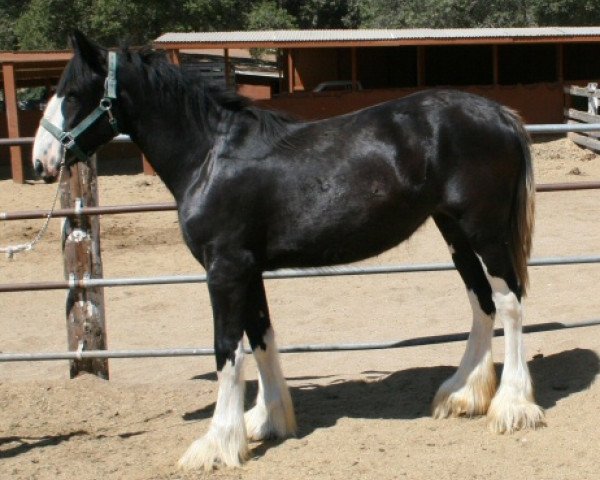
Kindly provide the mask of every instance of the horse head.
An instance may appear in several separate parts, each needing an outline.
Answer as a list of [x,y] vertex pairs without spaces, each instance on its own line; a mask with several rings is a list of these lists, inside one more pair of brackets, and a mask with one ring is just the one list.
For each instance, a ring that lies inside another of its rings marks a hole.
[[80,161],[85,161],[101,146],[107,143],[118,134],[117,108],[114,104],[117,99],[117,86],[116,79],[117,59],[116,55],[90,41],[81,33],[76,31],[70,38],[75,53],[64,70],[58,85],[56,93],[49,101],[34,140],[32,161],[35,172],[47,182],[51,182],[55,180],[63,163],[67,165]]

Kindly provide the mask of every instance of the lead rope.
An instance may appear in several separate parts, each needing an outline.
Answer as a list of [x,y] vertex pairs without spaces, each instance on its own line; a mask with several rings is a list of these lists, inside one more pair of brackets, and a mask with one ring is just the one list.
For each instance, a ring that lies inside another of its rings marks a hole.
[[31,251],[37,243],[42,239],[47,230],[50,221],[53,215],[59,195],[62,177],[65,170],[65,162],[64,157],[60,165],[60,169],[57,181],[57,190],[50,211],[47,216],[44,224],[38,233],[32,241],[26,243],[14,245],[10,245],[6,247],[0,247],[0,253],[5,253],[8,260],[13,260],[15,254],[24,251]]

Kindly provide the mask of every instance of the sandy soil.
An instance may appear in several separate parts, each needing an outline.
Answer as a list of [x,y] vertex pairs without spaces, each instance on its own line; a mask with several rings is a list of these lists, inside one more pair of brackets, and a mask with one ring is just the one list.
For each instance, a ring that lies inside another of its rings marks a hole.
[[[428,416],[430,402],[439,384],[452,373],[464,350],[464,342],[384,351],[283,355],[283,367],[290,384],[300,428],[298,437],[281,442],[253,444],[252,459],[241,469],[184,475],[176,471],[175,462],[191,441],[205,432],[214,406],[216,387],[212,358],[111,360],[109,382],[88,375],[69,381],[67,362],[0,364],[0,479],[168,479],[212,477],[230,479],[288,478],[529,479],[600,479],[600,386],[596,380],[599,370],[600,326],[526,335],[525,339],[538,401],[547,411],[548,428],[502,436],[487,433],[484,418],[435,421]],[[286,280],[266,282],[279,344],[379,341],[466,331],[470,325],[470,308],[457,272]],[[208,298],[204,285],[105,289],[110,348],[210,347],[212,335]],[[105,277],[199,273],[200,269],[182,245],[174,212],[155,214],[106,216],[101,219]],[[539,193],[534,257],[599,255],[599,191]],[[579,322],[598,318],[600,307],[598,264],[531,268],[532,288],[526,302],[526,324]],[[66,344],[64,309],[65,291],[2,294],[0,302],[0,350],[4,352],[64,351]],[[563,140],[533,145],[538,183],[600,180],[600,157]],[[0,258],[0,283],[62,279],[58,221],[53,221],[48,235],[35,251],[18,256],[12,263]],[[101,204],[139,203],[171,199],[157,178],[135,175],[100,178]],[[449,254],[434,226],[427,224],[405,244],[368,262],[377,264],[449,261]],[[0,210],[13,211],[48,207],[56,188],[38,183],[22,185],[3,180],[0,184]],[[38,231],[41,221],[0,222],[0,244],[26,241]],[[253,360],[247,359],[248,403],[252,401],[256,386]],[[502,361],[502,338],[494,339],[494,360]]]

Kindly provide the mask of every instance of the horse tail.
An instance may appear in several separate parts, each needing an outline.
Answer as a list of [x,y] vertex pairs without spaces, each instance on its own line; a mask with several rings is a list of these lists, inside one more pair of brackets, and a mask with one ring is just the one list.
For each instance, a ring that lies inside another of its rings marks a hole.
[[504,109],[519,141],[522,165],[513,202],[510,220],[510,248],[515,270],[524,296],[529,285],[527,263],[531,252],[535,210],[535,185],[530,146],[530,137],[524,126],[521,118],[517,113],[509,109]]

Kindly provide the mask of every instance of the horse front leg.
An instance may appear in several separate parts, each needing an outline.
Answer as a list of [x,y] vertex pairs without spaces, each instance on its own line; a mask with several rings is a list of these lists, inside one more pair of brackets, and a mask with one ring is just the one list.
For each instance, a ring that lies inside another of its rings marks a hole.
[[193,442],[179,461],[179,467],[187,470],[199,468],[210,470],[221,465],[233,467],[239,466],[248,458],[248,444],[244,416],[243,339],[245,311],[248,305],[248,288],[252,263],[244,255],[231,258],[216,257],[207,267],[208,285],[214,315],[214,340],[216,363],[219,386],[215,410],[207,433],[201,438]]
[[251,303],[246,326],[246,331],[258,368],[258,391],[255,406],[245,414],[246,429],[249,438],[255,440],[262,440],[272,438],[283,438],[295,435],[296,431],[296,423],[291,396],[281,369],[274,331],[271,325],[264,286],[261,276],[257,275],[251,286]]

